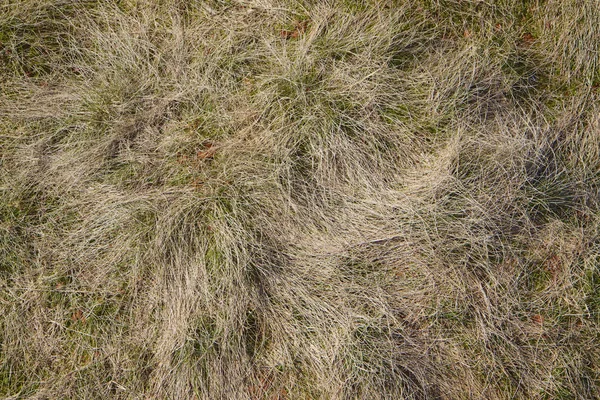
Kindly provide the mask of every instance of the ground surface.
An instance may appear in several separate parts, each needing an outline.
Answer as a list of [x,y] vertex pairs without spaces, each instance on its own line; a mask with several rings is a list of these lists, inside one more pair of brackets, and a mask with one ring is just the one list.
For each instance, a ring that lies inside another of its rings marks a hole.
[[484,1],[417,0],[407,1],[142,1],[0,0],[0,396],[9,398],[236,399],[589,399],[600,398],[600,102],[600,8],[596,0]]

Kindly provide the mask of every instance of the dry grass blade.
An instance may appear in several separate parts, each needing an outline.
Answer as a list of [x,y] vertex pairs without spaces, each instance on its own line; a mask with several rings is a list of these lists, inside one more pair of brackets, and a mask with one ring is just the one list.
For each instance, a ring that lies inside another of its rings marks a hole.
[[600,10],[596,0],[500,1],[354,1],[300,2],[288,0],[122,1],[0,0],[0,398],[75,399],[600,399],[600,93]]

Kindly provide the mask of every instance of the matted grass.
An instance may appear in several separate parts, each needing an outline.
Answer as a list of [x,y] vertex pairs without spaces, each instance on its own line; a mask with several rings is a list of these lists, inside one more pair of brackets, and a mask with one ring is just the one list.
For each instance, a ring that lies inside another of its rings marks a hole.
[[5,398],[308,399],[600,399],[600,102],[600,8],[595,0],[502,1],[294,1],[288,0],[116,1],[0,0],[0,396]]

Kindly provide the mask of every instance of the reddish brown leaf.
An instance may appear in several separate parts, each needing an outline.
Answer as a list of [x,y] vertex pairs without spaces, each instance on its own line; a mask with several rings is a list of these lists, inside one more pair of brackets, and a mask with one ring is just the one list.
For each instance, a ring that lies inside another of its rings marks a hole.
[[80,322],[85,323],[86,321],[86,319],[81,310],[77,310],[72,314],[71,319],[74,322]]
[[539,325],[543,324],[543,316],[539,314],[536,314],[531,317],[532,321]]
[[556,254],[553,254],[549,259],[548,258],[544,264],[545,269],[551,274],[554,281],[556,281],[557,278],[561,269],[561,261],[560,257]]
[[214,156],[216,152],[216,149],[208,149],[210,150],[198,151],[197,153],[197,157],[199,160],[212,159]]
[[201,118],[197,118],[189,123],[188,127],[193,130],[197,130],[202,124],[202,120]]
[[287,39],[291,38],[294,31],[288,30],[281,30],[280,32],[280,36],[285,39]]
[[532,45],[535,41],[535,37],[530,33],[528,32],[524,34],[522,38],[522,41],[524,45],[528,46]]
[[200,160],[210,159],[214,157],[215,154],[217,149],[212,142],[207,141],[202,144],[203,150],[199,150],[197,153],[197,158]]
[[292,30],[281,30],[280,33],[281,37],[285,39],[294,39],[298,38],[301,34],[304,34],[307,29],[309,21],[307,20],[303,20],[305,21],[299,21],[295,23],[295,28]]

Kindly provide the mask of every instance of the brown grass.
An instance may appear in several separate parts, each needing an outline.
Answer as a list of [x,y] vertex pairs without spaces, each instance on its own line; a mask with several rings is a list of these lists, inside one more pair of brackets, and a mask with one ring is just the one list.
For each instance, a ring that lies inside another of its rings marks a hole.
[[372,1],[210,0],[198,2],[126,0],[118,1],[0,0],[0,395],[5,398],[308,399],[600,399],[600,214],[598,199],[600,191],[600,9],[594,0],[502,1]]

